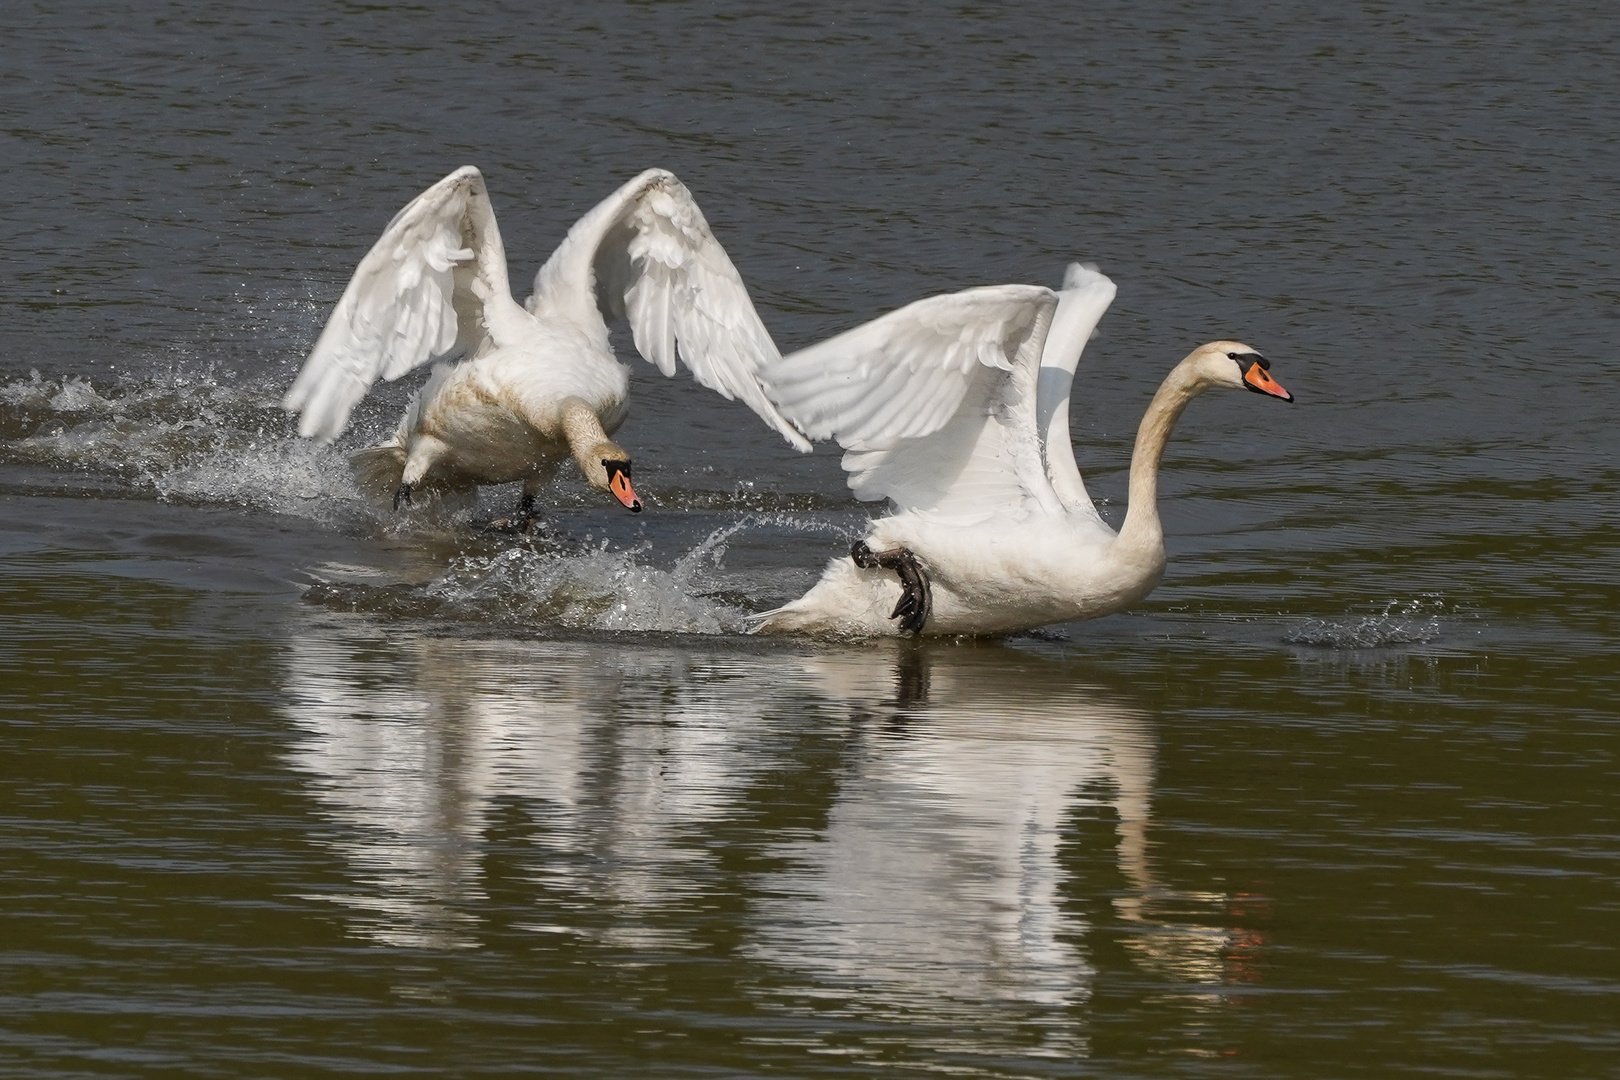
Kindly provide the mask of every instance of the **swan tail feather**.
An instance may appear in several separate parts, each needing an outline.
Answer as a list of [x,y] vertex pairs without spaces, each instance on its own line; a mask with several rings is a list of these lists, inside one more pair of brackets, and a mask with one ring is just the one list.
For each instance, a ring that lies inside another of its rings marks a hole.
[[368,494],[381,498],[392,498],[402,481],[407,456],[404,447],[393,442],[356,451],[348,459],[357,485]]

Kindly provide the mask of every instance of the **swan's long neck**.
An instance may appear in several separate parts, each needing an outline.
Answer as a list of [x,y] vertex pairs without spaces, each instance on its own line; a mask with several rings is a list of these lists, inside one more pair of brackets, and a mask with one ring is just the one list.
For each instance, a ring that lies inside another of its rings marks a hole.
[[610,445],[607,435],[595,411],[581,399],[570,397],[563,402],[561,413],[561,426],[573,457],[587,478],[603,471],[601,464],[597,459],[600,448],[605,445]]
[[1196,377],[1190,364],[1184,360],[1166,378],[1157,391],[1140,423],[1131,461],[1127,515],[1115,542],[1122,554],[1139,555],[1163,564],[1163,534],[1156,503],[1158,474],[1164,449],[1174,425],[1189,402],[1208,387]]

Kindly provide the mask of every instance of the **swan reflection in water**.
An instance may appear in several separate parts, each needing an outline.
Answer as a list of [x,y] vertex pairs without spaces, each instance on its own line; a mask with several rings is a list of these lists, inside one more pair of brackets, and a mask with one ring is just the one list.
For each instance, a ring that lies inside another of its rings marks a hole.
[[[750,736],[751,716],[730,693],[724,663],[671,650],[615,648],[578,644],[461,641],[426,637],[401,639],[381,625],[339,618],[294,636],[289,658],[288,711],[301,736],[289,754],[329,817],[341,826],[330,842],[347,857],[360,890],[331,897],[353,909],[357,932],[389,944],[449,948],[481,945],[476,913],[488,901],[483,882],[485,838],[498,800],[524,801],[537,821],[534,882],[615,912],[611,925],[597,933],[607,944],[624,947],[684,946],[662,915],[687,908],[701,882],[692,841],[728,812],[764,756]],[[561,932],[583,932],[579,927],[535,926]]]
[[[1227,896],[1162,889],[1148,854],[1154,751],[1152,723],[1112,692],[1073,683],[1070,666],[1001,647],[954,648],[900,643],[840,651],[731,651],[640,643],[474,641],[408,636],[362,618],[321,613],[291,639],[287,710],[297,736],[289,755],[333,827],[324,839],[346,859],[350,882],[332,898],[350,909],[355,932],[387,944],[435,948],[479,947],[488,940],[490,830],[505,807],[520,805],[534,826],[520,862],[524,914],[507,925],[585,943],[606,964],[627,950],[633,963],[718,945],[752,970],[742,981],[772,1010],[951,1021],[1038,1023],[1047,1052],[1073,1054],[1080,1039],[1074,1008],[1088,999],[1096,972],[1085,941],[1099,918],[1139,967],[1192,994],[1241,978],[1243,943],[1221,924]],[[1076,831],[1086,816],[1112,826]],[[1078,868],[1105,867],[1100,882]]]

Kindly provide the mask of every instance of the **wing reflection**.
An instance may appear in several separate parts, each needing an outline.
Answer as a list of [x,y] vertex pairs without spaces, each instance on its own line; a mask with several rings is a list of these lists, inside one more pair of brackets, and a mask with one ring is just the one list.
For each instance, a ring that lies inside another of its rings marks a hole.
[[1117,822],[1116,867],[1128,886],[1118,901],[1121,916],[1152,933],[1126,935],[1147,961],[1173,966],[1180,980],[1219,981],[1226,936],[1154,921],[1154,899],[1171,895],[1155,881],[1146,841],[1154,767],[1153,733],[1144,716],[1104,690],[1074,684],[1052,664],[999,651],[941,659],[902,646],[888,686],[866,665],[835,655],[808,660],[825,694],[866,719],[848,747],[842,784],[823,831],[778,849],[791,866],[765,885],[755,949],[760,958],[806,975],[821,1011],[836,1004],[860,1016],[889,1019],[924,1016],[984,1028],[988,1006],[1000,1007],[1002,1021],[1042,1031],[1041,1052],[1068,1055],[1082,1049],[1071,1007],[1087,1000],[1094,971],[1081,949],[1087,930],[1072,902],[1075,883],[1063,849],[1066,831],[1081,810],[1111,810]]
[[[474,642],[426,637],[394,639],[375,624],[338,618],[311,627],[291,640],[288,662],[288,715],[303,737],[288,755],[339,830],[329,840],[347,859],[362,890],[332,897],[355,910],[359,932],[391,944],[461,947],[479,943],[473,913],[483,902],[482,841],[494,802],[506,798],[532,803],[544,826],[534,837],[543,854],[532,875],[549,890],[567,892],[614,911],[614,920],[595,935],[613,945],[681,947],[686,943],[659,923],[659,916],[691,900],[694,862],[703,860],[702,827],[726,814],[762,758],[748,736],[748,716],[736,698],[709,689],[728,685],[721,663],[671,650],[630,650],[580,643]],[[533,928],[574,933],[576,928],[545,925]]]
[[[1100,921],[1140,969],[1194,988],[1233,980],[1234,937],[1222,924],[1225,895],[1169,891],[1156,880],[1148,840],[1155,762],[1154,725],[1113,692],[1074,683],[1070,667],[1004,649],[894,646],[843,651],[749,653],[610,643],[479,641],[407,636],[360,617],[318,613],[289,641],[286,708],[297,738],[289,753],[330,826],[322,840],[343,857],[346,883],[327,896],[348,908],[355,932],[385,943],[439,948],[478,947],[500,926],[582,943],[598,962],[645,963],[679,950],[717,950],[752,969],[740,984],[770,1009],[946,1023],[1038,1025],[1041,1052],[1074,1054],[1083,1040],[1075,1008],[1090,997],[1097,951],[1087,941]],[[514,808],[525,824],[516,862],[490,853]],[[1106,839],[1075,829],[1081,819],[1105,822]],[[1101,865],[1108,880],[1091,880],[1086,867]]]

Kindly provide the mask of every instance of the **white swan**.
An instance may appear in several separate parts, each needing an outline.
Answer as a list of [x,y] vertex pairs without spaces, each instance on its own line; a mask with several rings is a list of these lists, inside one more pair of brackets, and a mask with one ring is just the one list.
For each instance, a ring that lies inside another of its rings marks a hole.
[[986,287],[925,299],[779,361],[765,372],[767,388],[783,413],[813,439],[834,438],[847,450],[842,462],[858,499],[890,498],[895,512],[876,520],[849,556],[831,560],[819,582],[800,599],[760,615],[755,631],[858,635],[1006,633],[1116,612],[1146,595],[1162,576],[1166,555],[1156,501],[1157,472],[1170,429],[1190,400],[1210,387],[1246,388],[1290,402],[1294,399],[1269,376],[1269,362],[1247,345],[1222,340],[1201,346],[1172,370],[1154,397],[1140,425],[1131,462],[1128,512],[1118,535],[1103,521],[1087,495],[1069,443],[1069,393],[1080,352],[1115,294],[1113,282],[1091,268],[1073,265],[1060,292],[1033,286]]
[[301,414],[300,434],[326,441],[342,433],[352,409],[378,378],[393,380],[429,361],[465,357],[459,365],[439,364],[407,408],[392,439],[352,458],[363,484],[393,494],[396,509],[423,486],[462,491],[477,485],[524,481],[522,515],[532,519],[536,492],[571,455],[591,487],[611,492],[633,512],[642,508],[631,484],[630,455],[608,439],[627,416],[628,373],[610,349],[605,316],[626,316],[640,354],[673,376],[677,354],[699,382],[729,399],[740,398],[797,448],[808,451],[809,442],[764,396],[758,377],[763,365],[780,357],[737,272],[684,185],[670,172],[652,168],[624,185],[578,221],[539,272],[527,304],[519,307],[510,293],[504,251],[481,172],[470,165],[448,175],[400,210],[361,262],[282,405]]

